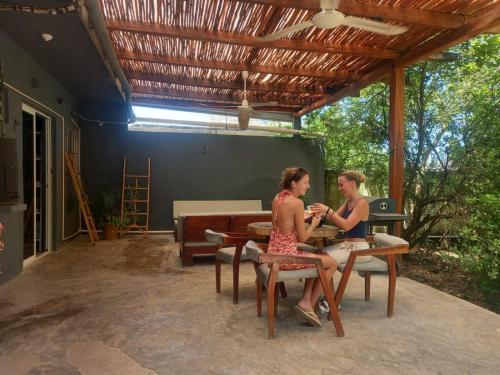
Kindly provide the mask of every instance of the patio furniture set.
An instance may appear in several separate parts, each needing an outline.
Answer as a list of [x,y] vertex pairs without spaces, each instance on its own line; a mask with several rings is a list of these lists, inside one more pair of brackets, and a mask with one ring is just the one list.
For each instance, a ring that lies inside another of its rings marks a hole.
[[[373,246],[369,249],[351,251],[347,263],[338,265],[338,270],[343,273],[336,291],[333,283],[328,283],[320,259],[313,257],[293,257],[267,253],[267,241],[271,230],[271,211],[262,211],[260,201],[175,201],[174,206],[174,216],[177,220],[176,225],[176,238],[179,242],[183,266],[193,265],[193,255],[202,255],[215,254],[215,268],[216,292],[221,293],[221,263],[231,264],[233,269],[233,303],[238,305],[239,295],[239,270],[241,261],[252,261],[256,274],[257,316],[262,317],[262,300],[264,287],[267,295],[268,334],[270,339],[274,337],[274,321],[277,314],[277,301],[279,292],[284,299],[287,295],[285,281],[319,277],[330,309],[329,318],[333,323],[338,337],[343,337],[344,333],[338,309],[352,271],[359,271],[365,279],[365,300],[370,301],[370,282],[372,272],[387,272],[389,277],[388,290],[387,317],[393,316],[396,281],[396,256],[408,252],[408,243],[403,239],[383,233],[372,235],[367,239]],[[332,226],[316,228],[311,237],[311,244],[297,244],[304,251],[315,252],[337,236],[337,228]],[[279,265],[285,263],[311,264],[316,267],[290,271],[280,270]],[[356,263],[356,257],[372,255],[370,262]],[[237,210],[242,207],[245,211]],[[186,208],[192,212],[185,212]]]

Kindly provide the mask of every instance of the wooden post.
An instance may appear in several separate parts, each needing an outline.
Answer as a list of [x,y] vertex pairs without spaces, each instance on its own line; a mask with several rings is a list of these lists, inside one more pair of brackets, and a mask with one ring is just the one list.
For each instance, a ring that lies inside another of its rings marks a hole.
[[[390,97],[389,120],[389,147],[390,151],[389,170],[389,196],[396,201],[396,213],[402,213],[403,199],[404,160],[404,68],[400,67],[393,67],[390,73]],[[394,235],[401,236],[401,223],[399,222],[394,225]]]

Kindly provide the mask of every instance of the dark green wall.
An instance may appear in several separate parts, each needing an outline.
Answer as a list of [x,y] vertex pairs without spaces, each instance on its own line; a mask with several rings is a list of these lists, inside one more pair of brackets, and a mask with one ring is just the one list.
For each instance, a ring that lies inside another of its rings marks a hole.
[[145,172],[147,156],[151,158],[152,169],[151,222],[150,229],[155,230],[173,229],[172,208],[172,200],[213,200],[262,199],[264,209],[270,209],[272,199],[278,191],[278,184],[282,170],[290,166],[302,166],[310,171],[312,187],[308,196],[311,201],[324,199],[324,166],[319,147],[309,139],[300,138],[239,136],[137,132],[129,132],[125,125],[105,125],[101,127],[90,123],[82,123],[82,172],[89,195],[95,198],[100,190],[112,188],[119,191],[121,186],[122,166],[123,156],[126,156],[133,173]]
[[[16,138],[19,161],[19,183],[20,191],[23,192],[22,169],[22,102],[50,117],[52,122],[53,185],[54,189],[53,206],[54,217],[53,234],[54,241],[53,248],[61,246],[63,236],[62,229],[62,217],[63,163],[62,155],[63,139],[63,122],[65,127],[74,126],[70,120],[70,111],[78,108],[77,100],[53,77],[40,67],[34,59],[14,42],[4,33],[0,30],[0,58],[4,72],[4,81],[14,88],[5,87],[8,98],[8,121],[5,125],[5,137]],[[0,261],[4,266],[0,275],[0,284],[18,274],[22,268],[23,225],[8,226],[4,235],[9,238],[6,250],[0,254]],[[78,209],[74,215],[66,214],[66,234],[75,232],[78,228]],[[23,212],[10,213],[8,218],[0,213],[0,221],[7,221],[11,223],[23,223]],[[58,103],[58,98],[62,99],[62,103]]]

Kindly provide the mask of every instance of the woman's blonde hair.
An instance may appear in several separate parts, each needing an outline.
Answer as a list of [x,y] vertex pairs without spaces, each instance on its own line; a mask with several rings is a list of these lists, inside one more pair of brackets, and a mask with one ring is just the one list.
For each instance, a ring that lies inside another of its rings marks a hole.
[[304,176],[309,175],[309,173],[306,169],[299,167],[291,167],[289,168],[285,168],[285,169],[282,173],[281,181],[280,181],[279,185],[282,190],[289,189],[291,188],[292,182],[293,181],[297,182],[301,180]]
[[362,182],[363,184],[366,180],[366,178],[363,174],[353,170],[347,170],[342,172],[338,177],[342,176],[346,178],[347,180],[355,182],[358,189],[360,186]]

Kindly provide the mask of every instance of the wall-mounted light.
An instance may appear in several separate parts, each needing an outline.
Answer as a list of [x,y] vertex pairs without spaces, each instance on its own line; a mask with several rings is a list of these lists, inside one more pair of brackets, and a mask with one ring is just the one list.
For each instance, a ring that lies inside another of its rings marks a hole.
[[50,42],[53,38],[53,35],[48,33],[42,33],[41,35],[42,39],[46,42]]

